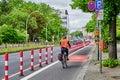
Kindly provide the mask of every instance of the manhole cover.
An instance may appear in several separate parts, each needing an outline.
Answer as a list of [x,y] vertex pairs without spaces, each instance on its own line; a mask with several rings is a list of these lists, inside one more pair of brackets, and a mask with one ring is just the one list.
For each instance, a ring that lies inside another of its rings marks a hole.
[[112,78],[119,79],[120,79],[120,76],[112,76]]

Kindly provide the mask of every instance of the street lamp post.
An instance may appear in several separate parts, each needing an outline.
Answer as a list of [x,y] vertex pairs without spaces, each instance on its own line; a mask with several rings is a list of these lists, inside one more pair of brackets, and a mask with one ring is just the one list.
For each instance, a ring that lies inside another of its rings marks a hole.
[[47,39],[47,28],[48,24],[47,22],[46,29],[46,42],[48,42]]
[[48,22],[46,26],[46,42],[48,42],[47,37],[47,27],[50,22],[52,22],[52,20],[48,21]]
[[27,35],[28,31],[27,30],[28,28],[27,23],[28,25],[28,20],[31,15],[36,12],[40,12],[38,11],[35,11],[31,12],[28,16],[26,20],[26,43],[28,39]]

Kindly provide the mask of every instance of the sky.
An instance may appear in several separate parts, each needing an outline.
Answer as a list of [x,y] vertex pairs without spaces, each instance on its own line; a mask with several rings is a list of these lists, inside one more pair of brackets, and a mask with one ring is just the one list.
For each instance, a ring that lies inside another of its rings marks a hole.
[[51,6],[52,7],[54,7],[56,9],[66,9],[68,11],[69,17],[69,28],[70,32],[73,32],[82,28],[82,27],[86,27],[85,26],[87,23],[87,21],[88,23],[91,18],[92,14],[90,13],[85,13],[83,12],[79,9],[71,9],[70,5],[68,5],[72,3],[72,0],[26,0],[24,1],[29,1],[34,2],[39,4],[42,3],[40,2],[45,3]]

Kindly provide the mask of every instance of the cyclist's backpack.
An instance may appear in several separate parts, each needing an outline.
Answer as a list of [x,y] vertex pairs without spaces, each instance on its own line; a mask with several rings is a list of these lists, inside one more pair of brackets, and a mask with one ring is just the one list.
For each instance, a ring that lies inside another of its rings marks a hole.
[[62,53],[58,54],[58,60],[60,61],[64,60],[62,58],[62,54],[60,54]]

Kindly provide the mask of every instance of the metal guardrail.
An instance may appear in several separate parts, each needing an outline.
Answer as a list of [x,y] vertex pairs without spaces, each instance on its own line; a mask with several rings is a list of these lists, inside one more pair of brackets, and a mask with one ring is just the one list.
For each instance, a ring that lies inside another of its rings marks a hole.
[[11,48],[22,47],[35,46],[40,46],[49,45],[53,45],[53,42],[29,42],[27,43],[16,43],[10,44],[8,43],[0,45],[0,49]]

